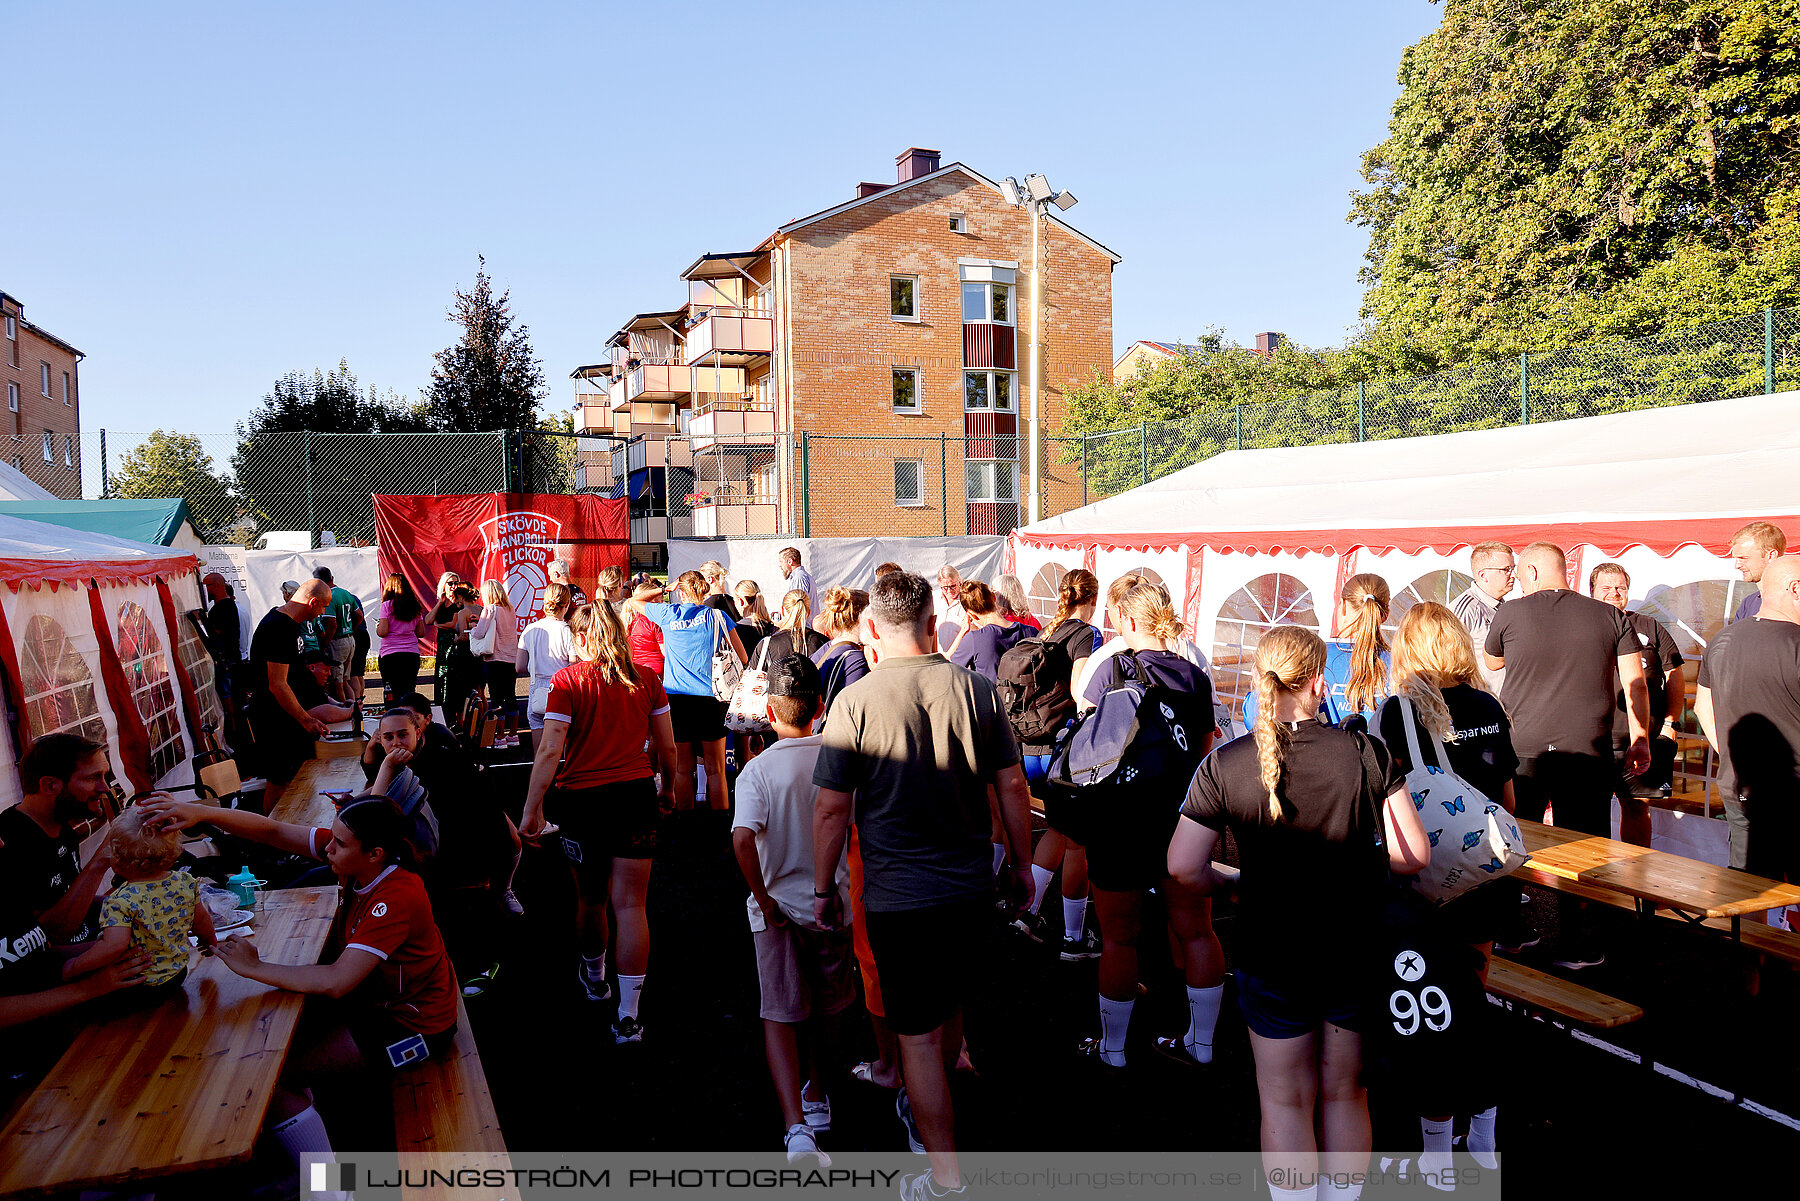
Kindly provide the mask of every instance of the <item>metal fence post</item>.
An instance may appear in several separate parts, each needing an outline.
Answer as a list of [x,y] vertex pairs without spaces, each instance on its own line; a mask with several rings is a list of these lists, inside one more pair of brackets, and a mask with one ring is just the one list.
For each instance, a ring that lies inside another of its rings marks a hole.
[[103,426],[99,431],[99,444],[101,495],[103,499],[108,498],[110,489],[107,458],[106,431]]
[[499,440],[502,458],[503,474],[503,492],[511,494],[514,490],[513,462],[511,452],[511,430],[506,430],[496,431]]
[[1147,421],[1140,424],[1141,458],[1141,484],[1145,485],[1149,482],[1148,427]]
[[1235,449],[1243,450],[1242,404],[1234,404],[1234,431]]
[[1081,439],[1080,468],[1082,487],[1082,503],[1084,507],[1089,503],[1088,480],[1088,443],[1090,435],[1083,434]]
[[803,538],[810,538],[810,454],[809,447],[810,439],[808,431],[801,431],[800,438],[801,460],[801,505],[802,513],[801,534]]
[[1528,404],[1529,384],[1528,355],[1521,353],[1519,362],[1520,368],[1520,425],[1529,424],[1529,411]]
[[1774,342],[1774,329],[1773,306],[1768,306],[1764,312],[1764,394],[1773,394],[1775,389]]
[[1359,380],[1357,384],[1357,442],[1366,441],[1366,382]]
[[948,534],[947,485],[947,433],[940,432],[940,498],[941,536],[947,538]]
[[313,432],[309,430],[304,432],[304,454],[306,485],[310,535],[310,546],[316,548],[319,543],[319,525],[316,508],[314,477],[314,469]]

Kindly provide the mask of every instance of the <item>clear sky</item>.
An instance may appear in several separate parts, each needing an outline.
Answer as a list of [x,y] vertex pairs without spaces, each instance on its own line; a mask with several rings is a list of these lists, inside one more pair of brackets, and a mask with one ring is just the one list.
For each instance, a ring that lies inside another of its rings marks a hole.
[[1267,4],[663,3],[80,4],[14,0],[5,7],[8,178],[0,193],[0,288],[22,300],[31,319],[82,349],[83,429],[229,431],[283,373],[348,362],[364,384],[417,396],[454,329],[443,318],[454,288],[472,282],[479,252],[529,328],[553,389],[547,407],[567,408],[572,367],[599,359],[603,340],[631,313],[681,302],[680,270],[704,252],[748,249],[785,221],[852,197],[858,180],[892,180],[895,154],[911,145],[929,146],[994,178],[1040,171],[1081,199],[1067,219],[1124,257],[1114,276],[1115,341],[1186,339],[1215,324],[1243,343],[1269,328],[1314,345],[1337,344],[1357,317],[1363,232],[1344,221],[1363,151],[1383,140],[1401,51],[1436,26],[1440,9],[1424,0],[1300,0]]

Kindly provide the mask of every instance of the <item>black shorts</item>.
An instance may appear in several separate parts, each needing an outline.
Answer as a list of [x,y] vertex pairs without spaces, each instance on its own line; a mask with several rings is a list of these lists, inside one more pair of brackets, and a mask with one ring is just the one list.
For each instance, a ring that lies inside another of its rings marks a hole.
[[1552,809],[1557,828],[1610,838],[1611,826],[1611,804],[1619,774],[1611,756],[1550,751],[1533,756],[1521,756],[1514,783],[1517,816],[1541,822],[1547,803]]
[[574,867],[583,892],[605,892],[610,875],[611,859],[648,859],[654,857],[661,811],[654,780],[647,777],[584,789],[553,788],[545,804],[546,818],[560,826],[560,838],[564,854]]
[[865,910],[869,943],[879,971],[887,1025],[899,1035],[925,1035],[959,1013],[985,960],[993,912],[991,897],[985,895],[947,904],[897,911]]
[[1077,845],[1085,847],[1092,833],[1091,804],[1075,791],[1046,783],[1037,786],[1042,790],[1033,794],[1041,800],[1046,824],[1054,831],[1064,836]]
[[[393,1063],[387,1050],[389,1046],[409,1040],[417,1033],[404,1027],[387,1014],[379,1011],[368,1011],[348,1017],[347,1027],[366,1064],[377,1071],[393,1072],[413,1065],[424,1060],[405,1061],[397,1068]],[[427,1059],[440,1059],[454,1042],[458,1027],[453,1025],[445,1031],[423,1035]]]
[[724,719],[727,705],[713,697],[671,693],[668,696],[674,741],[678,743],[704,743],[716,741],[725,737]]
[[1180,816],[1179,809],[1170,804],[1150,813],[1135,810],[1127,802],[1117,807],[1111,818],[1101,817],[1095,820],[1083,845],[1087,848],[1089,881],[1094,887],[1113,892],[1135,892],[1155,887],[1167,877],[1167,858],[1169,845]]

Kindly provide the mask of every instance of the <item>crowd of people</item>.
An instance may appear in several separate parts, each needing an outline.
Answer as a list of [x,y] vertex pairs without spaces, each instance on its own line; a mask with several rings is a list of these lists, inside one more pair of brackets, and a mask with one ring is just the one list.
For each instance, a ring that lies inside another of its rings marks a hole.
[[[1044,945],[1066,963],[1098,959],[1095,1033],[1070,1051],[1103,1073],[1125,1072],[1145,940],[1166,940],[1186,986],[1186,1025],[1139,1042],[1197,1074],[1208,1070],[1229,989],[1252,1046],[1272,1197],[1351,1196],[1371,1154],[1367,1080],[1395,1090],[1419,1115],[1424,1179],[1444,1178],[1459,1120],[1471,1155],[1491,1166],[1497,1146],[1495,1100],[1476,1089],[1444,1090],[1371,1010],[1370,969],[1409,877],[1431,865],[1437,834],[1406,782],[1415,770],[1449,771],[1508,812],[1607,837],[1616,797],[1625,839],[1647,844],[1649,802],[1666,793],[1687,692],[1681,653],[1654,619],[1630,610],[1627,569],[1602,562],[1576,591],[1560,547],[1475,546],[1470,590],[1451,604],[1414,602],[1395,623],[1388,582],[1367,572],[1344,581],[1333,637],[1282,624],[1260,636],[1241,713],[1230,713],[1166,589],[1151,578],[1067,572],[1051,612],[1033,615],[1016,577],[966,581],[949,565],[931,581],[888,562],[870,580],[818,589],[796,549],[783,550],[778,604],[713,561],[665,586],[608,569],[586,591],[555,563],[540,618],[522,629],[497,581],[474,588],[447,572],[426,600],[400,574],[387,577],[373,626],[387,705],[363,756],[368,788],[320,828],[154,795],[116,819],[103,850],[83,863],[79,830],[104,812],[106,747],[71,734],[39,738],[20,762],[24,800],[0,818],[0,1027],[30,1022],[108,995],[145,1005],[182,983],[189,933],[239,975],[334,1001],[313,1014],[270,1118],[273,1136],[295,1156],[331,1149],[310,1086],[348,1072],[399,1071],[454,1039],[458,994],[480,996],[500,971],[505,922],[524,916],[512,886],[525,845],[558,852],[573,878],[576,985],[624,1048],[658,1037],[643,1003],[653,941],[646,903],[659,848],[680,840],[728,846],[744,878],[768,1063],[789,1159],[828,1162],[833,1093],[852,1082],[894,1090],[899,1132],[930,1164],[904,1186],[912,1199],[963,1195],[950,1078],[967,1049],[962,1019],[975,964],[994,929]],[[1776,526],[1752,522],[1730,548],[1759,599],[1711,640],[1699,667],[1693,711],[1719,756],[1732,868],[1800,881],[1793,829],[1800,732],[1800,566]],[[231,681],[255,731],[259,769],[280,780],[358,692],[370,621],[323,569],[257,622],[249,670]],[[197,825],[310,862],[346,886],[330,943],[319,965],[271,965],[248,942],[215,934],[173,834]],[[537,738],[517,822],[494,792],[474,787],[471,755],[418,690],[421,640],[433,638],[443,712],[480,689],[497,710],[518,705]],[[1442,905],[1407,910],[1446,946],[1444,988],[1479,987],[1492,952],[1534,946],[1515,883],[1499,876]],[[1608,951],[1569,901],[1553,961],[1574,971],[1603,962]],[[876,1058],[851,1063],[841,1019],[866,1009]],[[727,708],[744,688],[763,700],[757,732],[726,731]],[[1212,920],[1222,902],[1238,916],[1228,959]],[[237,612],[210,583],[218,638]],[[1470,1047],[1488,1006],[1476,1005],[1455,1029]]]

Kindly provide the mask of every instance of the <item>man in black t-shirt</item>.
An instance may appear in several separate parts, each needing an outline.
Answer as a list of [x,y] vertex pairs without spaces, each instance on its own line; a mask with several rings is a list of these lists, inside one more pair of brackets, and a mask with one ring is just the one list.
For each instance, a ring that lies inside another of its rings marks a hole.
[[92,936],[86,921],[91,903],[112,862],[102,850],[84,866],[80,861],[81,834],[74,826],[103,818],[109,763],[105,745],[71,733],[52,733],[35,740],[19,765],[23,798],[14,806],[0,813],[0,876],[31,911],[51,939],[62,944]]
[[1708,646],[1699,669],[1695,711],[1720,760],[1720,787],[1727,818],[1731,868],[1800,883],[1800,784],[1796,778],[1800,754],[1800,559],[1784,556],[1769,563],[1761,575],[1762,603],[1758,617],[1726,625]]
[[299,586],[288,601],[268,613],[258,625],[251,643],[250,675],[255,692],[250,708],[259,771],[272,781],[286,782],[313,752],[313,739],[327,732],[325,723],[310,714],[301,702],[294,686],[298,674],[308,672],[302,661],[305,651],[305,624],[321,615],[329,604],[331,588],[320,580],[309,580]]
[[[1616,678],[1626,695],[1629,739],[1623,767],[1629,776],[1638,776],[1649,766],[1648,699],[1637,636],[1619,610],[1567,589],[1566,558],[1560,546],[1535,542],[1518,557],[1522,596],[1501,606],[1485,640],[1485,661],[1490,670],[1506,669],[1502,699],[1511,718],[1513,745],[1520,761],[1515,788],[1518,816],[1541,822],[1547,806],[1554,809],[1556,826],[1609,838],[1612,797],[1617,776],[1611,747]],[[1604,960],[1598,949],[1571,941],[1556,963],[1570,968],[1591,966]],[[1514,949],[1530,945],[1536,939],[1504,935],[1501,944]],[[1565,934],[1576,925],[1574,907],[1563,903]]]
[[1684,659],[1667,629],[1650,615],[1628,609],[1630,577],[1623,565],[1606,561],[1592,569],[1589,578],[1589,596],[1620,610],[1638,640],[1647,693],[1652,755],[1651,769],[1633,780],[1624,773],[1623,762],[1630,740],[1627,701],[1622,686],[1616,694],[1613,722],[1613,753],[1621,769],[1617,794],[1621,805],[1620,840],[1648,848],[1652,833],[1648,799],[1669,795],[1676,748],[1672,733],[1684,713],[1685,697]]

